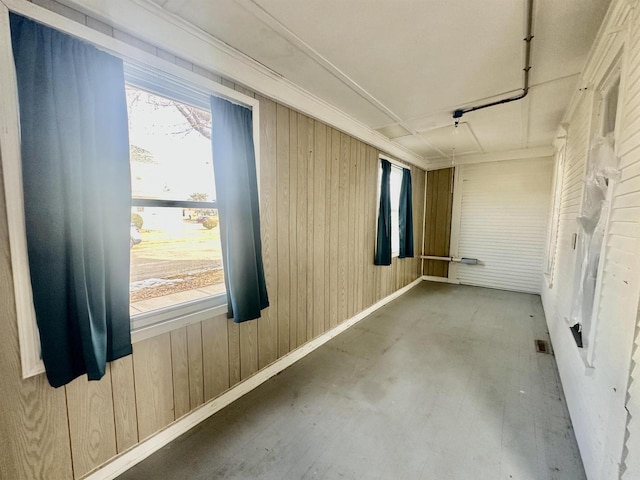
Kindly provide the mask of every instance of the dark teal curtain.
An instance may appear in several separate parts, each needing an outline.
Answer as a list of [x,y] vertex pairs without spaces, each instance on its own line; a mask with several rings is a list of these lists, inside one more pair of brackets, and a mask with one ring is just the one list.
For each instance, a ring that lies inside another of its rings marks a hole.
[[411,173],[409,169],[403,169],[403,174],[401,186],[399,208],[399,258],[414,257],[413,217],[412,210],[412,194]]
[[381,163],[382,171],[380,189],[380,199],[378,215],[377,234],[376,248],[374,262],[375,265],[391,265],[392,252],[391,237],[391,212],[390,189],[390,185],[391,163],[387,160],[381,158]]
[[220,221],[223,262],[228,302],[228,317],[239,323],[261,317],[261,310],[269,306],[263,266],[258,193],[253,138],[252,111],[246,108],[217,97],[211,97],[212,125],[212,144],[217,201]]
[[131,353],[129,305],[130,191],[129,153],[127,115],[122,61],[67,35],[12,14],[11,32],[19,95],[25,215],[29,262],[35,309],[47,377],[52,386],[58,387],[85,373],[91,381],[99,379],[104,375],[107,362]]

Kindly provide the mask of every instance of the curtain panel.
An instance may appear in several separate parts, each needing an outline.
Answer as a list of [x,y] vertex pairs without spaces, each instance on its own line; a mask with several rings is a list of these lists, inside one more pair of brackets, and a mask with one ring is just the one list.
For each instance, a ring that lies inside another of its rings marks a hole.
[[399,208],[399,258],[403,258],[414,257],[413,215],[412,208],[412,192],[411,173],[409,169],[403,169],[403,174],[401,186]]
[[377,227],[376,246],[374,262],[375,265],[391,265],[392,254],[391,235],[391,211],[390,188],[391,164],[388,160],[381,159],[381,165],[382,171],[380,189],[380,196]]
[[85,373],[90,380],[98,380],[105,374],[106,362],[131,354],[129,303],[130,187],[128,126],[122,61],[81,41],[12,13],[10,21],[20,109],[21,147],[27,244],[35,310],[41,343],[41,352],[50,385],[58,387]]
[[233,319],[237,323],[259,318],[262,309],[267,308],[269,304],[263,268],[259,205],[253,136],[252,110],[217,97],[211,97],[212,125],[212,144],[216,192],[219,213],[223,261],[228,302],[228,317]]

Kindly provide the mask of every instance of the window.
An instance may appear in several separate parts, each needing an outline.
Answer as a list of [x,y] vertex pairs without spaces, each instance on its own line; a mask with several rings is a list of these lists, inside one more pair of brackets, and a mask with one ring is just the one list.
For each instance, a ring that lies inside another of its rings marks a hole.
[[586,361],[587,365],[592,365],[596,326],[598,315],[604,253],[610,213],[613,184],[619,172],[615,153],[616,135],[616,123],[619,108],[619,98],[620,76],[619,68],[614,68],[595,93],[594,102],[595,131],[587,160],[580,215],[577,220],[580,224],[576,260],[576,271],[571,315],[572,331],[578,346],[588,349]]
[[[15,73],[12,68],[1,69],[5,91],[3,97],[6,114],[0,120],[0,143],[9,229],[11,257],[23,379],[45,372],[40,353],[40,340],[33,305],[31,281],[29,274],[26,238],[24,234],[24,212],[17,90],[15,86]],[[52,24],[50,19],[38,16],[33,20],[93,43],[104,50],[132,62],[125,64],[125,78],[128,86],[159,97],[208,112],[210,95],[218,95],[231,101],[251,108],[256,165],[259,179],[260,137],[259,101],[176,65],[138,50],[114,45],[110,37],[98,35],[86,39],[72,28]],[[146,305],[138,305],[132,313],[133,341],[138,341],[172,329],[226,312],[226,295],[210,293],[204,298],[193,299],[192,291],[185,290],[177,293],[178,297],[171,299],[161,295],[144,300]],[[189,209],[200,209],[204,215],[215,216],[215,197],[210,194],[205,202],[190,203],[178,197],[148,195],[136,190],[138,186],[134,184],[134,195],[131,212],[142,216],[143,224],[139,233],[131,227],[132,243],[137,243],[135,236],[140,235],[140,242],[131,249],[140,253],[148,225],[144,225],[144,217],[148,209],[178,209],[182,218],[188,218]],[[174,159],[186,166],[180,173],[185,175],[192,159],[190,150],[189,157],[180,156]],[[222,287],[223,277],[207,285],[198,285],[198,290]],[[8,59],[12,57],[11,41],[5,41],[0,48]],[[6,40],[11,39],[7,21],[0,30]],[[155,153],[137,140],[133,145]],[[146,160],[145,151],[137,151],[142,157],[141,165]],[[195,173],[189,176],[196,183],[198,174]],[[153,118],[149,126],[161,117],[146,115]],[[158,328],[140,328],[158,323]],[[211,148],[207,140],[207,155],[211,155]],[[179,131],[174,140],[182,141]],[[188,196],[192,193],[208,193],[188,190]],[[211,247],[215,252],[217,239]],[[209,185],[213,185],[213,171]],[[209,263],[203,268],[211,268]]]
[[[391,235],[392,257],[397,257],[399,254],[399,246],[400,242],[399,235],[399,212],[400,196],[403,173],[402,168],[394,164],[391,165],[390,182],[391,219]],[[380,166],[379,170],[378,193],[378,200],[377,204],[379,204],[380,191],[381,185],[382,169]]]
[[547,243],[547,252],[544,271],[549,287],[553,285],[554,270],[558,237],[558,230],[560,218],[560,213],[562,188],[564,177],[565,139],[562,139],[557,146],[557,151],[555,159],[555,167],[553,185],[553,199]]
[[224,303],[224,278],[210,138],[211,116],[204,100],[201,105],[185,101],[178,95],[169,96],[128,82],[126,88],[129,125],[131,177],[132,185],[130,300],[133,329],[146,326],[163,319],[156,311],[163,309],[176,314],[176,310],[183,310],[186,303],[218,297],[218,303]]

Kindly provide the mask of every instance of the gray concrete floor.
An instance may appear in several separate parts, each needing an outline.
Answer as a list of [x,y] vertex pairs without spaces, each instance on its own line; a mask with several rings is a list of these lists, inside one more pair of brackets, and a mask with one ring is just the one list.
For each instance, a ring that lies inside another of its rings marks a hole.
[[473,287],[424,282],[226,408],[122,475],[120,479],[320,479],[541,480],[581,480],[585,478],[553,356],[535,352],[534,339],[549,339],[539,296]]

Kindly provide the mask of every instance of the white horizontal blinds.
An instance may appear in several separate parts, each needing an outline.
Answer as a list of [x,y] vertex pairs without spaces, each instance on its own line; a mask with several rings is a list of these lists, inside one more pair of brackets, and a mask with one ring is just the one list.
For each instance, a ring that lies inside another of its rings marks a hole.
[[455,188],[461,188],[461,215],[458,254],[462,257],[478,258],[478,265],[458,265],[458,278],[462,283],[509,290],[539,293],[542,280],[545,241],[547,231],[552,171],[552,159],[527,159],[522,160],[463,165],[461,173],[461,183]]

